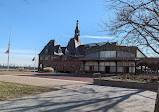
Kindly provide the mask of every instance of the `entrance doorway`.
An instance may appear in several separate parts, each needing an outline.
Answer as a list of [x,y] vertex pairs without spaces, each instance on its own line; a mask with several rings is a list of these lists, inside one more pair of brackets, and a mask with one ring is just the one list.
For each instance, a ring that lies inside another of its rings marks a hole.
[[93,66],[90,66],[89,69],[91,73],[93,70]]
[[105,66],[105,73],[110,73],[110,66]]
[[124,67],[124,71],[125,73],[129,73],[129,67]]

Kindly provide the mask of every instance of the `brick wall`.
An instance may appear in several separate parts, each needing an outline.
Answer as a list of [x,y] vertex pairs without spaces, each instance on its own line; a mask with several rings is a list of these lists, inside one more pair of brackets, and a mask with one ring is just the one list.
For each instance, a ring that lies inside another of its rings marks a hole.
[[[56,71],[65,72],[73,72],[82,73],[83,71],[83,62],[78,60],[78,58],[74,58],[69,56],[63,56],[47,55],[42,55],[40,56],[39,54],[39,70],[41,70],[43,69],[40,69],[40,65],[42,65],[42,68],[49,67],[53,67]],[[48,60],[45,60],[45,57],[48,57]],[[40,58],[41,56],[43,60],[40,60]],[[51,57],[53,57],[53,60],[51,60]]]

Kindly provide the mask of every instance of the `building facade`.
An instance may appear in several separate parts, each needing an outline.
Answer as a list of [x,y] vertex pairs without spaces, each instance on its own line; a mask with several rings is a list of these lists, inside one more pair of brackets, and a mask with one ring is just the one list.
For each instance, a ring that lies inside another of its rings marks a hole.
[[57,71],[61,72],[65,72],[84,73],[82,72],[89,73],[99,72],[104,73],[135,73],[137,64],[140,58],[146,58],[146,57],[138,47],[132,46],[122,46],[118,45],[118,42],[104,42],[98,43],[82,44],[81,40],[80,39],[80,35],[79,24],[77,20],[75,31],[75,34],[73,38],[71,38],[66,47],[61,47],[61,45],[58,45],[55,40],[50,40],[50,41],[39,54],[39,71],[46,67],[52,67]]

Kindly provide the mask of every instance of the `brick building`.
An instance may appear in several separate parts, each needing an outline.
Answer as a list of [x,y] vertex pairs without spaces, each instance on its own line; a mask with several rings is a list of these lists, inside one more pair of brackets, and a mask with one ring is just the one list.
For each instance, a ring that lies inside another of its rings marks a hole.
[[46,67],[53,67],[56,71],[65,72],[83,72],[83,62],[80,60],[79,59],[83,57],[84,57],[84,49],[81,49],[80,45],[81,46],[83,45],[80,39],[80,32],[78,22],[77,20],[76,26],[74,38],[71,38],[66,47],[61,47],[61,45],[58,45],[55,40],[50,40],[50,41],[44,48],[39,55],[39,70],[41,70]]
[[71,38],[66,47],[62,47],[61,45],[57,44],[55,40],[50,40],[50,41],[39,54],[39,70],[43,70],[43,68],[48,67],[53,67],[56,71],[65,72],[77,72],[75,73],[89,72],[114,73],[135,73],[137,68],[137,64],[139,64],[140,58],[147,58],[138,47],[134,46],[119,46],[117,42],[111,42],[113,43],[105,42],[98,43],[82,44],[82,43],[80,39],[80,33],[78,21],[77,21],[75,30],[75,34],[73,38]]

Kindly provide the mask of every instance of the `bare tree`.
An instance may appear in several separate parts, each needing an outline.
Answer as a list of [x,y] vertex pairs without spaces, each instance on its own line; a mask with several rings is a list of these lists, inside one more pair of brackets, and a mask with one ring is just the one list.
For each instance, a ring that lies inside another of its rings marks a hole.
[[105,23],[106,27],[105,25],[104,27],[106,31],[111,31],[111,34],[115,35],[118,37],[122,38],[121,44],[122,43],[126,42],[124,43],[132,44],[138,46],[150,48],[152,50],[156,53],[159,54],[159,0],[106,0],[105,4],[107,9],[111,10],[110,9],[115,11],[115,18],[108,23]]

